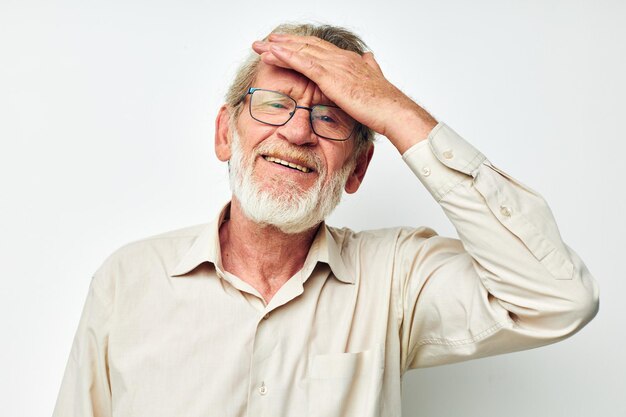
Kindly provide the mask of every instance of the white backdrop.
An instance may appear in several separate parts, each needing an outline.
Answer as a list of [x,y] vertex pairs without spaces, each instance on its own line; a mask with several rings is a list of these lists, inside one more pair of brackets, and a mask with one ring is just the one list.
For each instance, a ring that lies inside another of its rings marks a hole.
[[[92,274],[109,253],[127,242],[172,229],[209,221],[229,196],[226,169],[213,155],[213,122],[229,80],[252,43],[281,21],[319,21],[348,26],[365,37],[388,78],[480,149],[495,164],[545,196],[551,206],[565,241],[579,253],[600,284],[601,306],[597,318],[572,339],[545,348],[409,373],[404,382],[404,416],[459,417],[626,416],[626,385],[624,281],[618,259],[624,258],[625,204],[622,168],[626,138],[619,125],[625,119],[626,73],[626,8],[621,1],[384,1],[376,2],[324,0],[297,2],[224,1],[0,1],[0,176],[1,186],[0,247],[2,274],[0,285],[0,392],[3,417],[51,415]],[[328,223],[360,229],[402,225],[429,225],[443,235],[456,236],[453,227],[387,141],[381,137],[362,190],[346,199]]]

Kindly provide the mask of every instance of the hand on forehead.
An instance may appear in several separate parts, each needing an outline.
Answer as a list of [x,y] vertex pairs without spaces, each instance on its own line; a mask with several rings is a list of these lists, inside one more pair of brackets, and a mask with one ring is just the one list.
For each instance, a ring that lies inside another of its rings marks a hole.
[[280,51],[281,49],[290,54],[297,54],[305,51],[312,58],[323,58],[323,51],[342,50],[332,44],[314,36],[304,36],[288,34],[274,34],[269,35],[265,41],[255,41],[252,48],[261,55],[262,61],[268,64],[289,69],[298,70],[299,65],[292,65],[295,63],[280,59],[280,55],[274,55],[274,52]]
[[366,52],[362,55],[338,47],[331,43],[316,37],[285,34],[270,34],[266,40],[253,42],[252,49],[260,55],[262,63],[278,68],[296,71],[313,82],[329,100],[344,110],[354,119],[381,134],[386,135],[397,116],[404,109],[413,102],[386,79],[371,52]]

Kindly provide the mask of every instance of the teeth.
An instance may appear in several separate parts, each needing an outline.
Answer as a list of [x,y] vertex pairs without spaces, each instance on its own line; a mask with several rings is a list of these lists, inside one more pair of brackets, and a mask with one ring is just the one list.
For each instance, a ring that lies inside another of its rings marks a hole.
[[272,162],[295,169],[296,169],[302,172],[307,173],[311,171],[311,169],[300,165],[282,160],[281,159],[269,156],[266,156],[263,158],[270,162]]

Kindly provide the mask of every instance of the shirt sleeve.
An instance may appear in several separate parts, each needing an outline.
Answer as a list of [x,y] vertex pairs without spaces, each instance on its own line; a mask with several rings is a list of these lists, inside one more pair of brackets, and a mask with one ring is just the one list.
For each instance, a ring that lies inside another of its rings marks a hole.
[[438,236],[417,239],[410,230],[404,230],[400,235],[395,248],[394,281],[398,283],[402,370],[438,365],[531,348],[559,341],[575,333],[594,317],[598,309],[598,287],[582,261],[562,240],[550,209],[542,197],[495,166],[481,153],[445,124],[439,123],[425,140],[416,144],[403,154],[403,159],[440,205],[456,229],[460,240]]
[[111,407],[111,392],[108,362],[108,345],[110,324],[113,308],[113,287],[105,281],[106,275],[101,267],[92,279],[67,364],[54,411],[52,417],[108,417],[112,416]]

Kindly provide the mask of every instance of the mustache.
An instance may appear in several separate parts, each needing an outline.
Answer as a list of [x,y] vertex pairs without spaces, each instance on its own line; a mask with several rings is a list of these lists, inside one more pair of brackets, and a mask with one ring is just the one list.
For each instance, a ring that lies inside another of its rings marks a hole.
[[289,159],[298,161],[300,165],[303,165],[312,168],[319,173],[325,173],[325,166],[322,160],[314,151],[307,148],[301,148],[286,144],[283,140],[281,143],[269,142],[266,140],[255,147],[254,152],[257,155],[270,155],[278,157],[283,157]]

